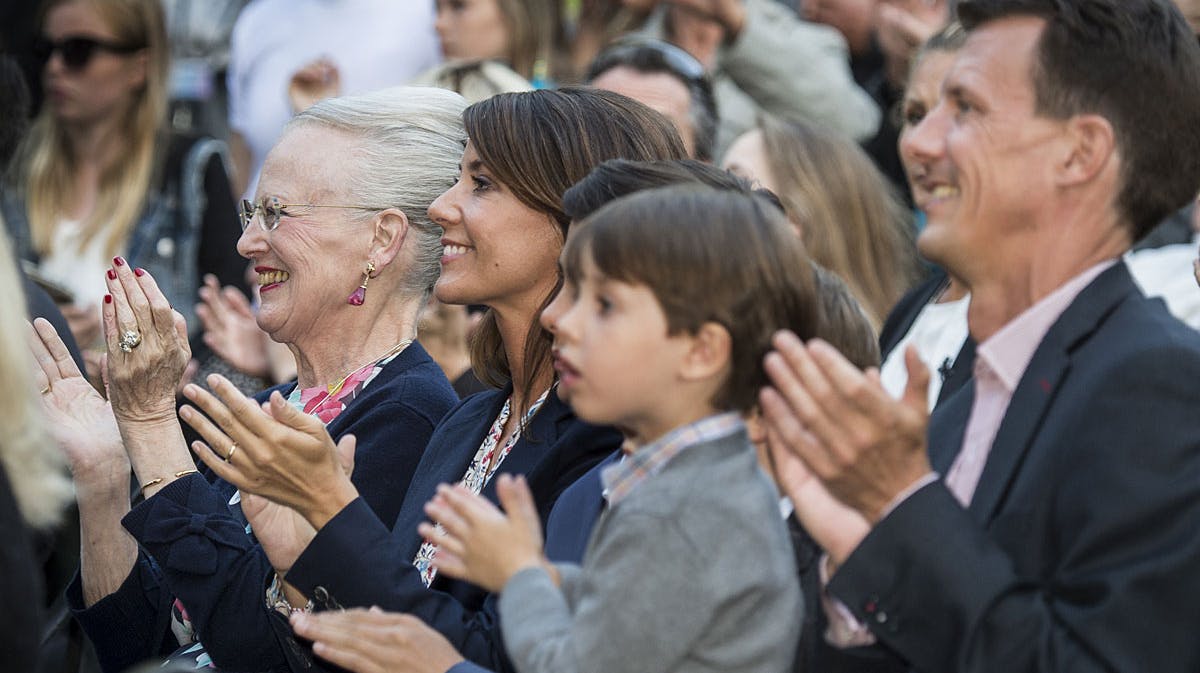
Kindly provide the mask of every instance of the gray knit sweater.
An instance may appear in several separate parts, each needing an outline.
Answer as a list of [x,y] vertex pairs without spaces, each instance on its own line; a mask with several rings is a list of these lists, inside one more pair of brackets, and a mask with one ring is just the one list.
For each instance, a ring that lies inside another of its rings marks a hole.
[[605,512],[594,529],[582,565],[560,564],[561,588],[556,588],[545,570],[531,567],[515,575],[504,588],[499,603],[504,643],[519,673],[630,673],[700,672],[779,673],[791,669],[803,611],[794,560],[774,489],[758,465],[744,430],[688,448]]

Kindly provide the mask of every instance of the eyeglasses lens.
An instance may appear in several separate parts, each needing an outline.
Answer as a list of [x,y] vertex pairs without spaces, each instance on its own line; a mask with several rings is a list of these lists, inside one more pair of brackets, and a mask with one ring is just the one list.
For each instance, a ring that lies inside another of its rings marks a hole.
[[47,63],[55,51],[59,52],[65,67],[70,70],[82,70],[87,66],[96,50],[100,46],[98,41],[83,37],[72,37],[59,42],[54,42],[44,38],[39,39],[34,46],[34,53],[43,64]]
[[250,226],[256,213],[261,211],[263,219],[262,224],[265,230],[272,231],[278,226],[281,210],[279,203],[276,199],[271,199],[270,204],[265,201],[257,204],[243,198],[239,206],[239,213],[243,230]]

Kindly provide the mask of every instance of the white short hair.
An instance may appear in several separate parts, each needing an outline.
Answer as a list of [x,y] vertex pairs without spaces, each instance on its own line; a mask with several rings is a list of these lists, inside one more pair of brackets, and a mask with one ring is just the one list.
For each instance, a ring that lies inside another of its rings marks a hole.
[[301,112],[287,125],[314,124],[341,131],[361,140],[361,145],[354,155],[361,163],[345,187],[362,204],[399,208],[409,219],[409,236],[415,236],[412,267],[399,288],[405,295],[428,294],[439,276],[442,230],[429,219],[428,210],[431,203],[456,182],[466,139],[462,116],[467,103],[459,94],[443,89],[415,87],[394,87],[360,95],[326,99]]

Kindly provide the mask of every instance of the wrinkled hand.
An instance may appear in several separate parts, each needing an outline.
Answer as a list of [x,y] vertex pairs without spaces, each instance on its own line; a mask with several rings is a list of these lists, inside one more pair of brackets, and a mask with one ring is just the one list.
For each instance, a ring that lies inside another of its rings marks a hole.
[[[180,409],[180,416],[208,442],[194,442],[192,449],[214,473],[242,490],[295,509],[317,530],[359,495],[342,467],[339,453],[352,452],[355,441],[354,435],[344,435],[336,446],[320,420],[295,409],[276,391],[267,402],[268,412],[241,393],[224,377],[214,374],[208,377],[207,383],[215,395],[193,384],[184,387],[184,395],[209,417],[186,405]],[[237,451],[230,456],[236,441]]]
[[293,74],[288,85],[288,97],[294,112],[299,113],[321,100],[339,95],[341,90],[339,69],[329,58],[322,57],[307,64]]
[[239,371],[260,378],[268,378],[270,370],[266,347],[266,335],[258,326],[249,301],[238,289],[232,286],[221,288],[215,276],[207,274],[199,291],[200,302],[195,309],[203,328],[203,341],[213,352]]
[[81,489],[94,481],[99,485],[114,485],[110,482],[116,479],[121,488],[127,488],[130,465],[110,405],[81,373],[66,347],[51,324],[43,318],[37,318],[28,328],[28,344],[38,366],[35,372],[35,383],[43,392],[40,397],[50,432],[65,454],[72,473]]
[[385,612],[374,606],[371,610],[357,609],[293,615],[291,622],[296,634],[313,642],[314,653],[329,662],[356,673],[444,673],[464,659],[444,637],[417,618],[406,614]]
[[770,432],[792,452],[799,456],[804,464],[839,501],[859,512],[868,522],[875,523],[898,495],[931,472],[926,451],[928,372],[913,348],[905,353],[910,378],[901,400],[893,400],[879,383],[877,370],[859,371],[827,343],[814,339],[806,345],[789,332],[781,332],[772,340],[776,350],[767,355],[764,365],[772,383],[760,397]]
[[437,541],[438,549],[433,561],[440,571],[458,579],[464,579],[497,593],[516,572],[527,567],[548,564],[542,552],[543,543],[539,515],[523,476],[514,477],[505,474],[499,476],[496,491],[505,512],[500,511],[491,502],[461,486],[440,485],[436,495],[425,505],[425,513],[439,524],[421,523],[417,530],[424,538]]
[[[103,320],[108,352],[108,391],[114,414],[125,430],[140,423],[169,423],[175,420],[175,395],[179,383],[191,358],[185,321],[179,313],[174,311],[150,274],[141,269],[132,270],[122,258],[116,258],[106,280],[111,301],[106,300],[103,306]],[[141,334],[141,343],[127,353],[120,348],[120,338],[128,330]]]
[[[242,510],[273,567],[281,577],[285,576],[300,555],[316,535],[316,530],[295,510],[251,493],[243,492],[241,502]],[[347,442],[338,446],[339,460],[345,474],[349,477],[353,473],[354,442]]]

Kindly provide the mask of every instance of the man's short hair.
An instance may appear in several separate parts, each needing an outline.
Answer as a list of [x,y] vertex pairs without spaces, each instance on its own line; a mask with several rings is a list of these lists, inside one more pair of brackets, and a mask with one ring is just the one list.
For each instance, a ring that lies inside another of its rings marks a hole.
[[1121,184],[1116,203],[1119,214],[1130,224],[1133,241],[1139,240],[1166,216],[1194,198],[1200,186],[1200,46],[1186,22],[1169,0],[966,0],[958,5],[958,18],[969,31],[998,19],[1020,16],[1040,17],[1047,22],[1038,45],[1032,77],[1037,114],[1062,120],[1078,114],[1099,114],[1111,123],[1121,160]]
[[628,38],[612,45],[599,54],[590,65],[585,80],[590,83],[605,72],[618,67],[626,67],[645,74],[663,73],[672,76],[684,84],[690,94],[689,114],[693,129],[695,158],[704,161],[712,161],[718,122],[718,113],[711,82],[698,61],[685,51],[669,43],[646,38]]

